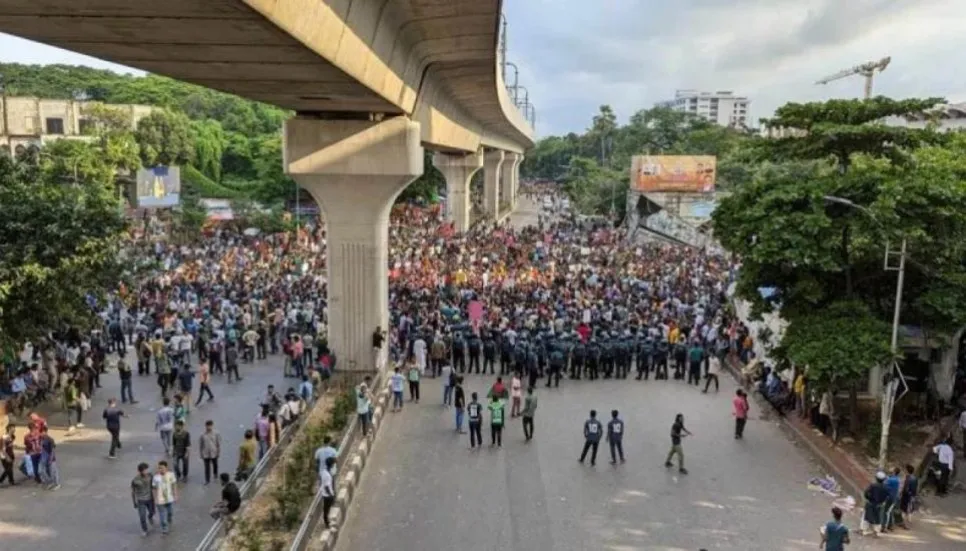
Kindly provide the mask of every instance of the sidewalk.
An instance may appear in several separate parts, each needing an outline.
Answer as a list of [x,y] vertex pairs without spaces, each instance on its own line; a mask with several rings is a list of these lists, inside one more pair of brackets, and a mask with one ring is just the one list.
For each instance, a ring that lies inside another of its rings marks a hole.
[[[852,495],[861,507],[864,490],[872,480],[872,473],[847,452],[833,442],[810,424],[793,413],[779,417],[772,406],[758,392],[749,392],[765,418],[777,421],[795,440],[806,446],[843,488],[845,495]],[[944,498],[928,495],[924,512],[937,517],[932,524],[943,524],[947,521],[955,521],[966,527],[966,494],[962,490],[958,491],[951,490],[948,496]],[[960,466],[950,484],[951,489],[957,480],[966,485],[966,467],[962,466],[966,463],[958,449],[956,459]],[[740,385],[740,370],[732,361],[725,361],[725,366]],[[966,542],[966,528],[962,528],[963,536]]]

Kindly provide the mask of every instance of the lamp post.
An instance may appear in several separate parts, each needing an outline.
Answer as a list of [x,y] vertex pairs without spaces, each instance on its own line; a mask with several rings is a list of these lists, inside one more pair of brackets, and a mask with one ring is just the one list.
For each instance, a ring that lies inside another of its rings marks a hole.
[[[884,262],[884,271],[897,271],[897,282],[890,347],[894,362],[899,353],[898,342],[898,334],[904,283],[904,275],[907,250],[907,241],[904,236],[898,253],[891,252],[887,241]],[[894,366],[886,377],[881,404],[881,431],[878,464],[879,469],[884,469],[886,464],[889,434],[899,381],[895,374]],[[825,196],[824,200],[829,203],[839,204],[864,212],[882,229],[884,229],[872,211],[845,198],[830,196]],[[897,267],[890,266],[889,259],[892,254],[899,254],[899,263]],[[872,376],[878,383],[881,379],[881,373],[878,366],[874,366]]]

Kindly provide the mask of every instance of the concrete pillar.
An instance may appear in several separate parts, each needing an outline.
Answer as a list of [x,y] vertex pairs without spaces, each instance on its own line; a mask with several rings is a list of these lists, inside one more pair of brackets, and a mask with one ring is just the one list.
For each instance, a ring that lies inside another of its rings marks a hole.
[[518,161],[515,166],[514,174],[513,179],[513,197],[514,205],[515,207],[517,197],[519,192],[519,182],[520,168],[522,163],[525,159],[525,156],[521,154]]
[[519,166],[523,156],[517,153],[507,152],[505,158],[502,168],[500,191],[500,205],[507,204],[510,210],[514,210],[516,202],[515,190],[519,172]]
[[501,172],[505,156],[503,150],[493,150],[486,153],[484,157],[484,212],[492,219],[498,218],[499,212],[499,191]]
[[370,338],[378,326],[385,330],[388,326],[388,230],[390,209],[395,199],[404,188],[423,172],[423,150],[420,144],[420,125],[404,117],[395,117],[380,122],[324,120],[294,118],[286,122],[284,130],[284,170],[315,198],[323,212],[327,233],[327,252],[329,345],[337,355],[339,370],[371,371],[377,368]]
[[446,220],[454,223],[455,230],[459,233],[463,233],[469,229],[470,221],[470,183],[473,176],[483,165],[483,155],[481,151],[471,154],[459,154],[455,155],[437,152],[433,157],[433,166],[442,173],[446,181],[447,189]]

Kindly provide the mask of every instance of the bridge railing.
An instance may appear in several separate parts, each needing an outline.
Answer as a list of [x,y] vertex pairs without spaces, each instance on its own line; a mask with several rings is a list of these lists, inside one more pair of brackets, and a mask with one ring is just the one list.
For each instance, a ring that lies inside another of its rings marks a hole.
[[[259,461],[246,481],[240,486],[239,490],[243,504],[247,504],[250,498],[254,496],[266,479],[268,475],[296,434],[307,416],[302,415],[298,420],[281,431],[278,443],[269,449]],[[230,527],[226,518],[219,518],[214,523],[197,547],[195,551],[212,551],[219,548],[223,540],[228,534]]]
[[[303,521],[288,551],[307,551],[313,537],[325,523],[323,517],[324,511],[322,489],[320,485],[306,513]],[[358,426],[358,416],[354,416],[340,442],[337,450],[336,463],[340,467],[339,471],[342,476],[350,470],[346,466],[346,460],[362,436]],[[382,375],[385,371],[380,370],[374,380],[371,390],[377,396],[386,382]],[[343,516],[348,512],[344,511]]]

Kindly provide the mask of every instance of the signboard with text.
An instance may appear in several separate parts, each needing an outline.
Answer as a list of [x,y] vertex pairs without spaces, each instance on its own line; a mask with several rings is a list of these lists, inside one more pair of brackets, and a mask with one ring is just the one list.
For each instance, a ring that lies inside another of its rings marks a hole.
[[631,182],[637,192],[669,192],[710,193],[714,191],[716,172],[716,156],[665,155],[644,155],[632,157]]

